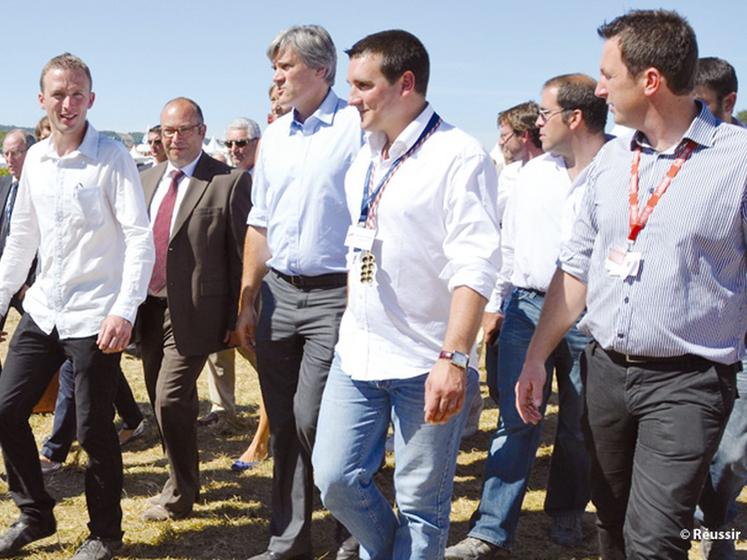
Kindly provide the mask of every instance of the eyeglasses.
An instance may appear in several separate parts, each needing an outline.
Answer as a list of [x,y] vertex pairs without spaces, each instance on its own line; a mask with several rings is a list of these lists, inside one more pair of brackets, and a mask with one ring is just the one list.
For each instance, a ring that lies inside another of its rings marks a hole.
[[148,140],[148,142],[149,145],[158,145],[162,144],[162,140],[160,139],[152,139]]
[[178,132],[180,136],[189,136],[191,135],[202,126],[202,123],[198,123],[192,125],[175,128],[167,127],[162,127],[161,132],[163,136],[169,138],[173,138]]
[[539,120],[544,123],[548,122],[554,115],[562,113],[568,109],[559,109],[555,110],[540,108],[538,112],[539,114]]
[[246,146],[255,139],[242,139],[240,140],[225,140],[224,143],[226,147],[230,149],[234,146],[241,148]]
[[515,131],[512,130],[510,134],[506,135],[501,135],[499,138],[500,144],[506,144],[512,138],[515,136]]

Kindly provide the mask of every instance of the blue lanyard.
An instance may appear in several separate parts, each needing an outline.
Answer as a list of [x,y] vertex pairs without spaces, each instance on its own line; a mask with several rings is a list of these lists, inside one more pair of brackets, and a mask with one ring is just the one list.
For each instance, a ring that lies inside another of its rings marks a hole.
[[380,181],[374,190],[370,193],[370,186],[374,163],[370,162],[366,175],[359,219],[359,223],[364,224],[368,217],[371,205],[381,190],[388,181],[399,166],[402,163],[415,152],[428,137],[442,122],[439,116],[434,112],[424,129],[416,141],[407,152],[394,161],[385,175]]

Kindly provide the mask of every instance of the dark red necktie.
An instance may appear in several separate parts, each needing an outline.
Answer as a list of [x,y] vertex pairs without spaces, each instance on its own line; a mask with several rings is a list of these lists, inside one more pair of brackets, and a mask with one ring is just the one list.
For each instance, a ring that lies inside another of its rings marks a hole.
[[166,285],[166,263],[172,218],[177,196],[178,181],[185,174],[180,170],[175,170],[170,173],[172,178],[169,188],[160,205],[153,226],[153,235],[155,250],[155,262],[151,279],[149,285],[149,291],[153,294],[157,294],[161,292]]

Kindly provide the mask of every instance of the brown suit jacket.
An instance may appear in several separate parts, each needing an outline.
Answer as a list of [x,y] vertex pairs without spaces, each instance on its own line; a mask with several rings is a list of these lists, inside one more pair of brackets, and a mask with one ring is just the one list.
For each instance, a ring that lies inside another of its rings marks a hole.
[[[185,196],[178,210],[170,238],[167,259],[167,292],[168,306],[177,350],[184,356],[208,354],[225,348],[224,339],[226,331],[234,328],[238,307],[242,269],[242,254],[247,218],[250,209],[251,176],[242,170],[233,169],[203,153],[196,166]],[[148,208],[167,167],[166,162],[141,172],[141,179]],[[138,332],[139,340],[147,337],[148,333]]]

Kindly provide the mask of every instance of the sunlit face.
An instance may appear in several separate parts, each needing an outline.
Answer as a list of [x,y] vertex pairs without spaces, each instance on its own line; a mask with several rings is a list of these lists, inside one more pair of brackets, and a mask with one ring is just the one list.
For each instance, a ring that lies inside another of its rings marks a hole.
[[156,132],[150,132],[148,135],[148,143],[151,156],[155,159],[158,164],[166,160],[166,154],[163,145],[162,139],[160,134]]
[[380,54],[369,54],[351,57],[348,68],[348,81],[350,85],[350,91],[348,101],[350,105],[358,109],[361,120],[361,127],[368,132],[381,131],[386,132],[391,123],[392,117],[397,113],[391,109],[396,108],[401,98],[399,93],[402,91],[401,78],[392,83],[382,74],[381,69],[382,58]]
[[39,100],[42,107],[46,110],[53,133],[64,135],[82,135],[85,129],[87,111],[92,107],[95,97],[94,93],[90,91],[90,83],[85,71],[78,69],[69,69],[51,68],[45,74],[42,81],[43,85],[43,91],[39,93]]
[[564,112],[557,102],[557,86],[543,89],[540,105],[540,114],[537,119],[536,124],[539,128],[539,134],[542,145],[543,151],[553,153],[557,153],[556,149],[565,144],[569,136],[570,132],[568,125],[564,122],[563,115]]
[[3,152],[3,157],[5,158],[8,169],[11,175],[17,179],[20,177],[26,155],[26,141],[22,134],[16,132],[6,136],[2,144]]
[[500,136],[498,142],[500,146],[507,163],[518,161],[523,161],[527,155],[527,147],[522,134],[517,132],[506,122],[500,122],[499,129]]
[[597,96],[606,100],[616,123],[634,128],[638,128],[644,98],[640,81],[632,76],[623,62],[618,38],[614,37],[604,42],[600,70],[600,77],[595,92]]
[[161,135],[166,154],[173,166],[180,168],[186,166],[197,158],[201,152],[206,130],[205,124],[200,123],[199,116],[192,105],[184,100],[178,100],[168,104],[162,111],[160,117]]
[[228,129],[226,133],[225,143],[228,148],[231,161],[234,166],[247,170],[254,167],[255,155],[259,138],[249,138],[247,129]]
[[312,69],[307,66],[293,48],[287,48],[277,54],[273,61],[274,72],[273,81],[276,87],[278,104],[288,107],[297,107],[304,104],[305,100],[315,97],[320,88],[327,88],[324,69]]

